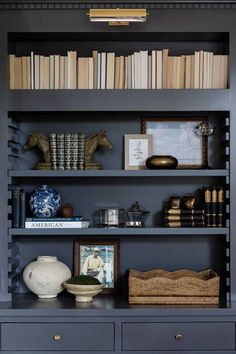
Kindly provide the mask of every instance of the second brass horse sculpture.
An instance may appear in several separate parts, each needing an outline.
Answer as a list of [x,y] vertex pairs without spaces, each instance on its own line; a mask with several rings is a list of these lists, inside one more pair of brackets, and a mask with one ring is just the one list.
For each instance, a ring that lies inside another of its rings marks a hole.
[[101,163],[95,162],[93,162],[93,155],[98,146],[99,146],[112,150],[112,144],[108,139],[106,135],[106,131],[102,129],[101,131],[92,134],[86,139],[85,146],[85,169],[90,170],[90,169],[94,170],[98,170],[102,169],[102,167]]

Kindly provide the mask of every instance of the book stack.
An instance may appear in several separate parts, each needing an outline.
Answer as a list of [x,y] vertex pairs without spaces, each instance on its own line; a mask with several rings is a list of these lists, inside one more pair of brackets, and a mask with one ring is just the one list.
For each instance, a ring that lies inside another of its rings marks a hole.
[[25,223],[26,205],[26,196],[25,191],[19,188],[15,188],[12,192],[12,227],[15,228],[24,228]]
[[9,85],[10,89],[226,89],[228,86],[228,55],[216,55],[212,52],[204,51],[196,51],[191,55],[171,56],[168,49],[161,50],[142,50],[132,53],[127,56],[116,56],[114,52],[104,52],[100,53],[95,50],[90,57],[78,57],[77,52],[73,51],[67,52],[67,56],[55,55],[46,56],[34,54],[32,51],[30,56],[17,57],[13,54],[9,54],[9,60],[10,76]]
[[206,227],[223,227],[224,223],[224,213],[225,215],[224,206],[224,192],[225,194],[224,189],[223,187],[207,187],[204,189],[205,209],[205,217]]
[[58,134],[54,133],[50,133],[50,144],[51,166],[52,170],[84,170],[85,152],[85,133],[62,133]]
[[167,227],[204,227],[205,223],[205,219],[204,210],[198,209],[177,209],[171,208],[169,209],[165,209],[164,216],[164,220],[166,228]]
[[90,224],[89,220],[84,220],[83,217],[78,216],[80,217],[62,218],[58,217],[52,218],[47,217],[43,218],[26,218],[25,223],[25,228],[51,228],[55,229],[62,228],[88,228]]

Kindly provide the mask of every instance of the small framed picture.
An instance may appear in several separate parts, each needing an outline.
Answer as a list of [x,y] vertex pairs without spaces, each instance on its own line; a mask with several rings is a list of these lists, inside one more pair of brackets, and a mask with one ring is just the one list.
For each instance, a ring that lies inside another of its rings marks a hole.
[[145,134],[151,134],[153,139],[153,155],[171,155],[178,159],[178,168],[192,169],[195,168],[206,168],[208,164],[208,156],[207,141],[206,137],[196,134],[196,127],[208,120],[205,118],[194,118],[142,118],[141,125],[141,132]]
[[152,136],[147,134],[126,134],[125,137],[125,170],[133,170],[146,169],[146,159],[152,155]]
[[98,241],[100,240],[75,240],[74,257],[75,275],[89,275],[94,277],[98,279],[104,286],[102,293],[109,294],[114,294],[118,292],[119,288],[119,262],[120,258],[119,251],[119,240]]

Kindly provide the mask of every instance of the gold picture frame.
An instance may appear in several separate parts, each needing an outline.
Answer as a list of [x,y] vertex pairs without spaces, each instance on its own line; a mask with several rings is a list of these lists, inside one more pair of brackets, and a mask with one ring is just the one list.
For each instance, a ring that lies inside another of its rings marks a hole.
[[125,134],[125,167],[124,165],[125,170],[139,170],[146,169],[146,159],[152,155],[152,136],[147,134]]
[[[173,118],[157,117],[153,118],[141,118],[141,134],[152,134],[153,140],[153,155],[171,155],[177,158],[178,162],[177,168],[182,169],[202,169],[208,167],[208,154],[207,137],[197,135],[194,131],[194,127],[202,123],[207,123],[207,118],[203,117]],[[160,135],[156,134],[160,130]]]

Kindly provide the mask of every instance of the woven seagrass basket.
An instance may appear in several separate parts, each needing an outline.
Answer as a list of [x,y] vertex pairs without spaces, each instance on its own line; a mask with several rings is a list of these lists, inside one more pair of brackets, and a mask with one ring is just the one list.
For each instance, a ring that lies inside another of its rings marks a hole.
[[219,290],[220,278],[213,270],[209,269],[199,272],[183,269],[172,272],[160,269],[143,272],[132,270],[129,271],[129,304],[189,304],[193,305],[200,304],[219,304]]

